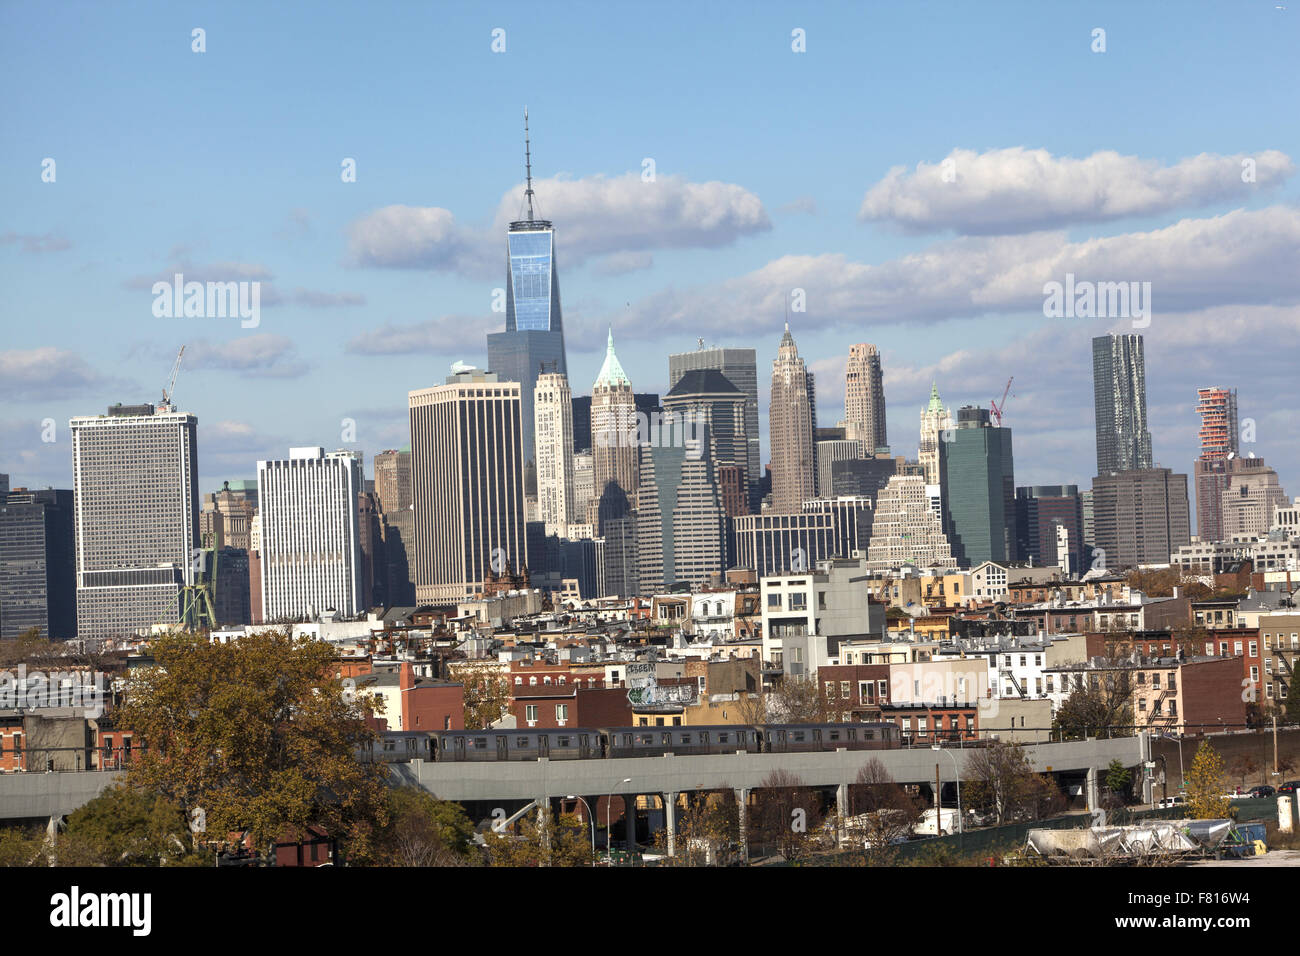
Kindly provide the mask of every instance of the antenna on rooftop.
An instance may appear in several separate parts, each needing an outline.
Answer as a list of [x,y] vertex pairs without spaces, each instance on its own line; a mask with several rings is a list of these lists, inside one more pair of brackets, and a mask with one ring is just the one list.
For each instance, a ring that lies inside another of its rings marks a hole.
[[528,119],[528,110],[525,106],[524,116],[525,123],[526,165],[526,195],[528,206],[528,221],[534,221],[533,198],[533,191],[531,183],[531,168],[530,141]]

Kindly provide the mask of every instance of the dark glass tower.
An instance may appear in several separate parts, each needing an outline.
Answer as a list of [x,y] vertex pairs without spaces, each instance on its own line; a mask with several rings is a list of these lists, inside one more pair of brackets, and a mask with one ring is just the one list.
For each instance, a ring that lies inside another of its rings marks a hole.
[[515,381],[521,384],[521,440],[526,494],[536,494],[533,395],[537,380],[542,371],[567,374],[558,278],[555,259],[554,230],[551,222],[534,218],[530,144],[525,110],[527,201],[527,218],[510,223],[507,241],[506,321],[504,331],[487,334],[488,367],[502,381]]
[[939,444],[939,460],[944,530],[960,567],[974,567],[988,560],[1003,563],[1014,560],[1016,542],[1014,476],[1011,428],[991,426],[989,409],[967,406],[959,409],[955,429],[943,435]]

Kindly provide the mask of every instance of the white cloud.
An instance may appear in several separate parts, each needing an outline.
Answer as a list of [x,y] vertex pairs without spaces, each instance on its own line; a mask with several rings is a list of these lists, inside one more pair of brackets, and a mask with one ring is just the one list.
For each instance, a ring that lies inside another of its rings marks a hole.
[[[1076,222],[1100,222],[1203,206],[1222,201],[1240,202],[1283,182],[1294,173],[1294,164],[1286,154],[1273,150],[1227,156],[1204,153],[1170,165],[1104,150],[1083,159],[1053,156],[1047,150],[1018,147],[978,152],[956,148],[940,163],[919,162],[914,170],[895,166],[866,193],[858,215],[861,221],[891,221],[913,231],[953,230],[965,234],[1003,234],[1057,228]],[[1254,183],[1243,182],[1243,163],[1254,163]]]
[[[1073,273],[1078,281],[1152,283],[1153,322],[1165,312],[1197,312],[1218,306],[1296,303],[1300,298],[1300,208],[1275,206],[1255,211],[1238,210],[1207,219],[1187,219],[1158,230],[1070,242],[1064,234],[1043,232],[1017,236],[959,237],[877,265],[854,262],[842,254],[792,255],[779,258],[744,276],[684,291],[667,289],[633,304],[630,316],[617,316],[616,326],[637,337],[723,333],[740,321],[757,336],[780,329],[788,296],[796,287],[805,291],[807,312],[791,315],[792,328],[838,328],[868,324],[926,323],[1019,311],[1042,315],[1045,284]],[[593,315],[586,330],[574,329],[575,334],[594,334],[612,317]]]
[[109,380],[72,351],[51,347],[41,347],[36,349],[0,351],[0,395],[11,400],[46,400],[78,394],[93,388],[106,386]]
[[[716,181],[694,183],[670,174],[645,183],[635,171],[615,177],[599,175],[576,179],[556,178],[534,181],[536,217],[554,221],[557,231],[557,258],[561,266],[574,266],[596,257],[661,249],[714,248],[729,245],[744,236],[772,228],[759,197],[740,186]],[[478,276],[499,274],[502,266],[502,243],[509,223],[525,215],[520,206],[523,184],[506,192],[497,207],[491,228],[463,226],[447,208],[394,205],[378,209],[353,223],[349,229],[349,258],[354,264],[374,267],[434,269]]]
[[256,334],[233,338],[227,341],[214,343],[206,340],[198,340],[187,344],[183,362],[185,369],[192,371],[209,370],[232,371],[248,378],[292,378],[305,374],[309,367],[297,359],[293,342],[286,337],[268,334]]
[[496,319],[488,328],[482,316],[464,315],[445,315],[418,323],[403,325],[387,323],[377,328],[363,331],[348,342],[346,351],[353,354],[374,355],[437,354],[454,358],[457,353],[479,353],[486,348],[485,333],[504,329],[504,319]]

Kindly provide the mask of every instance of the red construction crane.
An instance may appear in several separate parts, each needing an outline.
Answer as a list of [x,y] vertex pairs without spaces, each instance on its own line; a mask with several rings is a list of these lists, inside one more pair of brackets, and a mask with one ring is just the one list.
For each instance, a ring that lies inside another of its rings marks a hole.
[[1003,413],[1010,388],[1014,378],[1009,378],[1000,401],[991,401],[991,412],[996,422],[996,427],[1001,427]]

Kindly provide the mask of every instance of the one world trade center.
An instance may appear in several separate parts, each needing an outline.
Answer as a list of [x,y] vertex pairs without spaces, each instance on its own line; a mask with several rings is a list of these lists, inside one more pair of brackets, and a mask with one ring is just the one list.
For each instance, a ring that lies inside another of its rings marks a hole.
[[526,494],[536,494],[534,427],[534,388],[541,373],[567,373],[559,288],[555,259],[554,230],[551,221],[534,218],[531,159],[527,114],[525,109],[527,219],[510,222],[507,238],[506,330],[487,334],[488,366],[503,381],[518,381],[521,385],[521,436]]

